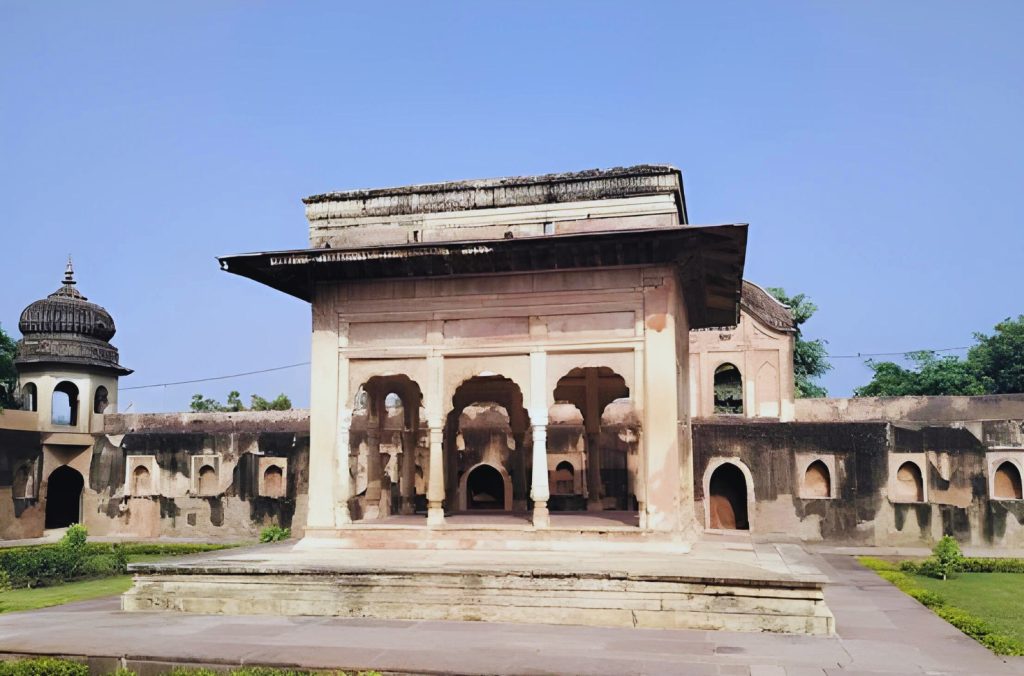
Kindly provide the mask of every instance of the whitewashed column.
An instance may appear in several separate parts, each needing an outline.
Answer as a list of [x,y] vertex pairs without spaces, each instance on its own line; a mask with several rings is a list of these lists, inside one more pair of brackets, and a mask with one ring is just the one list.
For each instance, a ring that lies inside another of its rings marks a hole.
[[548,528],[550,524],[548,501],[550,497],[546,439],[547,435],[548,412],[546,386],[546,352],[538,351],[530,354],[531,379],[530,386],[530,420],[533,432],[533,446],[531,496],[533,503],[533,525],[537,528]]
[[440,420],[429,420],[430,453],[429,470],[429,477],[427,490],[428,512],[427,518],[428,526],[442,526],[445,520],[443,503],[445,498],[443,452],[443,429]]

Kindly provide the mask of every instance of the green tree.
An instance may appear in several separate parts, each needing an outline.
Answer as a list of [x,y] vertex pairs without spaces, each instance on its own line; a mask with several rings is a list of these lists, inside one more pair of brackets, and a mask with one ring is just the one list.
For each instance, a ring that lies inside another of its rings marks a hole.
[[15,341],[0,327],[0,410],[18,407],[17,394],[17,374],[14,364],[14,360],[16,353]]
[[272,400],[268,400],[258,395],[251,395],[251,410],[256,411],[281,410],[289,410],[293,407],[290,399],[282,393]]
[[937,395],[979,395],[987,393],[986,385],[969,363],[955,356],[938,357],[933,351],[908,352],[907,358],[914,364],[909,369],[890,361],[877,362],[869,359],[866,364],[873,372],[873,378],[867,385],[854,389],[854,396],[914,396]]
[[238,391],[230,391],[225,404],[211,398],[205,398],[201,393],[194,394],[190,404],[190,409],[195,412],[236,412],[248,410],[258,411],[275,410],[288,410],[292,408],[291,400],[283,393],[271,400],[267,399],[255,394],[251,395],[251,408],[247,410],[242,402]]
[[995,326],[995,332],[991,335],[976,333],[974,337],[978,343],[969,350],[966,361],[986,387],[987,392],[993,394],[1024,393],[1024,315],[1020,315],[1016,319],[1008,318]]
[[797,398],[827,397],[827,390],[815,381],[830,370],[832,366],[827,359],[826,341],[819,339],[809,340],[804,338],[802,327],[819,309],[804,293],[789,297],[783,288],[767,288],[766,290],[779,301],[790,308],[794,321],[796,330],[794,352],[794,378]]

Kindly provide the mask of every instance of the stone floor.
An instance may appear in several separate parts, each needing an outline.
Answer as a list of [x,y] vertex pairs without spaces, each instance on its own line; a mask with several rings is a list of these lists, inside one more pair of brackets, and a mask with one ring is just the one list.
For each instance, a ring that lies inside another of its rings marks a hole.
[[812,567],[830,580],[825,596],[836,617],[838,636],[826,637],[676,630],[651,630],[449,622],[413,622],[358,619],[250,617],[121,612],[116,597],[44,610],[0,615],[0,652],[58,654],[116,658],[207,663],[253,663],[315,667],[371,668],[404,673],[529,674],[666,674],[780,676],[848,674],[944,674],[981,675],[1024,674],[1024,660],[998,658],[844,554],[807,554],[800,545],[732,542],[699,542],[692,556],[719,555],[724,545],[734,552],[737,564],[753,559],[797,573]]

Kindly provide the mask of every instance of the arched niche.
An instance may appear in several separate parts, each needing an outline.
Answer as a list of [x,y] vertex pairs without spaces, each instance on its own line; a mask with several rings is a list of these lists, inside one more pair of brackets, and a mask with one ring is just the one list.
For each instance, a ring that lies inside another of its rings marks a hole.
[[992,483],[992,498],[1000,500],[1019,500],[1024,499],[1024,488],[1020,469],[1015,463],[1009,460],[1003,460],[994,471]]
[[755,384],[756,416],[776,418],[780,416],[780,404],[779,395],[780,387],[778,371],[771,363],[766,362],[758,368]]
[[218,493],[218,486],[217,471],[212,465],[206,464],[199,469],[197,485],[197,490],[200,495],[214,495]]
[[742,375],[738,367],[731,363],[726,362],[718,366],[714,371],[713,384],[713,409],[715,414],[730,415],[740,415],[744,414],[743,389],[743,382]]
[[895,479],[893,500],[897,502],[924,502],[925,498],[923,475],[920,467],[916,462],[908,460],[898,466]]
[[284,471],[280,465],[272,464],[263,469],[261,495],[265,497],[278,498],[285,496],[286,490]]
[[135,496],[145,496],[152,494],[152,477],[148,468],[144,465],[137,465],[132,472],[132,477],[131,494]]
[[810,463],[805,470],[802,479],[802,486],[801,497],[809,499],[825,499],[833,497],[833,488],[831,471],[824,461],[818,459]]

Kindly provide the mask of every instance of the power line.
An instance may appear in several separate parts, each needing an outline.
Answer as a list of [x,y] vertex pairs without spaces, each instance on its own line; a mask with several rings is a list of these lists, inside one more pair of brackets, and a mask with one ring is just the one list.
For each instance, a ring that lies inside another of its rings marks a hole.
[[308,365],[312,362],[307,361],[299,363],[258,370],[227,375],[180,381],[152,384],[119,388],[121,391],[143,389],[204,382],[228,379],[289,369]]
[[904,356],[916,352],[931,352],[935,353],[965,350],[970,349],[969,345],[964,347],[956,347],[935,349],[912,350],[901,352],[869,353],[861,353],[850,355],[827,355],[827,359],[861,358],[883,356]]
[[[264,369],[227,375],[193,379],[189,380],[124,387],[118,388],[122,391],[145,389],[223,380],[284,370],[310,365],[309,361]],[[860,353],[849,355],[827,355],[827,359],[861,359],[870,357],[889,356],[903,356],[915,352],[933,352],[937,353],[970,349],[968,345],[963,347],[956,347],[935,349],[913,350],[898,352],[868,353]]]

